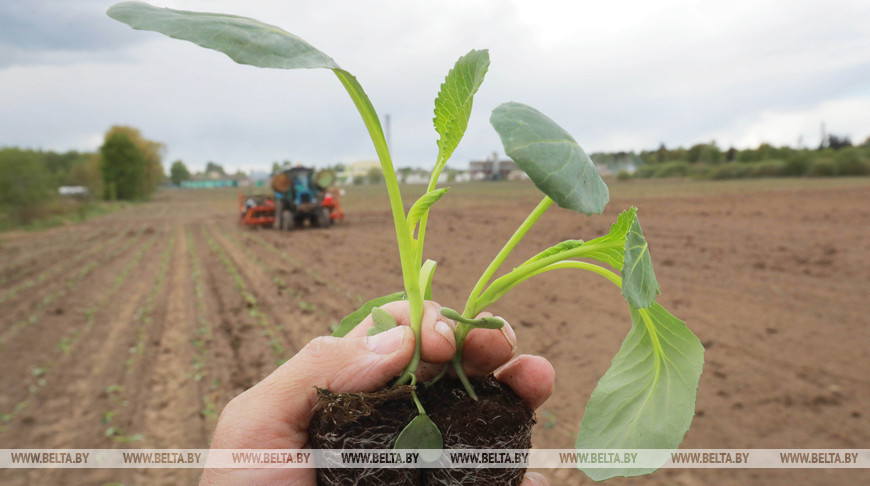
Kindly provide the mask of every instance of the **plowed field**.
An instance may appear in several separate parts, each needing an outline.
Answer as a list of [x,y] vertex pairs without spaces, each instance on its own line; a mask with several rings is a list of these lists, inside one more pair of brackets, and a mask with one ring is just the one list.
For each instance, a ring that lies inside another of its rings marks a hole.
[[[206,448],[219,411],[234,396],[254,384],[313,337],[330,333],[330,326],[368,299],[401,289],[395,237],[385,197],[371,188],[351,188],[345,200],[347,222],[328,229],[306,229],[288,233],[243,230],[236,225],[236,193],[164,191],[150,201],[86,223],[35,233],[0,234],[0,448]],[[707,348],[695,419],[683,445],[688,448],[868,448],[870,437],[870,179],[704,183],[661,182],[617,184],[605,215],[588,218],[554,208],[538,223],[507,264],[507,268],[552,243],[571,238],[589,239],[606,232],[620,210],[637,204],[663,294],[658,301],[688,323]],[[557,370],[557,393],[539,412],[533,443],[540,448],[571,448],[589,394],[630,327],[627,305],[609,283],[590,275],[552,272],[520,287],[491,310],[513,324],[520,341],[520,352],[547,355]],[[479,274],[539,198],[530,186],[517,183],[460,185],[434,208],[429,226],[426,256],[440,262],[435,278],[435,300],[459,309]],[[662,470],[646,478],[613,481],[617,484],[757,484],[762,485],[865,484],[870,478],[866,470]],[[186,484],[199,478],[196,470],[32,470],[0,470],[0,484]],[[578,471],[545,470],[553,485],[590,484]]]

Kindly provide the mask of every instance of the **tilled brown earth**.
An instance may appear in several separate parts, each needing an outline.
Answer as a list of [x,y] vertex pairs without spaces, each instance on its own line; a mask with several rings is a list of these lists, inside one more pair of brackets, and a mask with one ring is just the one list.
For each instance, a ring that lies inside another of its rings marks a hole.
[[[401,289],[392,218],[351,194],[347,199],[347,222],[325,230],[308,229],[289,233],[241,230],[234,222],[235,193],[161,193],[155,200],[84,224],[6,238],[0,247],[0,448],[206,448],[218,414],[227,401],[259,380],[315,336],[327,334],[335,323],[365,300]],[[659,302],[689,324],[707,348],[695,419],[683,445],[689,448],[867,448],[870,443],[870,302],[870,183],[835,187],[809,185],[799,189],[743,190],[737,182],[718,186],[706,196],[665,194],[629,198],[635,189],[620,190],[604,215],[589,218],[554,208],[537,224],[504,267],[510,268],[541,248],[566,239],[590,239],[606,232],[620,210],[636,204],[663,291]],[[558,371],[556,392],[540,411],[532,443],[538,448],[571,448],[588,397],[630,327],[627,306],[611,284],[592,275],[552,272],[522,285],[490,310],[512,322],[520,341],[520,352],[546,355]],[[450,194],[434,209],[427,233],[426,257],[440,262],[435,278],[435,301],[460,309],[476,278],[536,202],[528,188],[505,184],[504,190]],[[642,478],[615,480],[615,484],[862,484],[870,480],[867,470],[780,470],[670,469]],[[196,481],[198,470],[0,470],[1,484],[181,484]],[[552,484],[591,484],[576,470],[546,470]]]

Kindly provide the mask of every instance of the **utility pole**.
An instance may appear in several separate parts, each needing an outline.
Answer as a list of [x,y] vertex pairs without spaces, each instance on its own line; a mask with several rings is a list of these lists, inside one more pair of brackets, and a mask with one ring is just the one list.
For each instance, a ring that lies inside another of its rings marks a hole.
[[821,122],[821,141],[819,147],[821,149],[825,148],[827,136],[826,138],[826,132],[825,121]]

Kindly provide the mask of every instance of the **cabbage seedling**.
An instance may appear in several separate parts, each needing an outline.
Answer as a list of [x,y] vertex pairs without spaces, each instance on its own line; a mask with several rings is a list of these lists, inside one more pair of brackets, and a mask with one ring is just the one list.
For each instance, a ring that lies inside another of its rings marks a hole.
[[[546,272],[564,269],[584,270],[605,278],[619,288],[628,303],[632,325],[608,372],[601,378],[587,405],[575,445],[578,449],[677,449],[691,422],[703,360],[703,347],[686,325],[654,301],[660,290],[635,207],[622,212],[607,234],[587,241],[569,239],[544,250],[510,271],[494,278],[503,262],[543,213],[554,204],[587,215],[601,213],[609,200],[608,189],[587,154],[568,133],[537,109],[518,103],[505,103],[494,109],[490,120],[508,154],[545,195],[490,263],[470,293],[462,313],[444,308],[442,313],[456,321],[456,355],[450,364],[470,396],[476,395],[462,367],[462,347],[471,328],[498,328],[504,324],[496,318],[474,318],[524,281]],[[403,298],[409,302],[412,329],[417,338],[414,356],[395,384],[416,384],[415,373],[420,363],[421,327],[424,300],[431,298],[435,261],[422,259],[429,209],[448,191],[435,185],[466,130],[474,98],[489,67],[488,50],[473,50],[461,57],[447,75],[435,102],[434,123],[437,134],[437,157],[426,192],[405,213],[395,172],[378,115],[357,79],[324,53],[298,37],[279,28],[252,19],[227,15],[162,9],[138,2],[124,2],[109,8],[108,15],[137,29],[154,31],[224,53],[238,63],[280,69],[315,68],[330,69],[344,87],[361,116],[378,155],[387,189],[400,254],[404,291],[371,300],[341,322],[333,335],[342,337],[372,312],[376,325],[370,333],[381,332],[395,325],[390,316],[377,307]],[[441,434],[413,393],[419,413],[399,435],[395,447],[406,449],[441,449]],[[593,479],[644,474],[655,470],[618,467],[584,470]]]

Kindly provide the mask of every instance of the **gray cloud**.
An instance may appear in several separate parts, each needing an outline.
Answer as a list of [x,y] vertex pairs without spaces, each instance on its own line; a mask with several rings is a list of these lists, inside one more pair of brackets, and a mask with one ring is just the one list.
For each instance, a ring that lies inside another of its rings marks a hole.
[[13,65],[54,64],[82,61],[85,57],[92,59],[95,54],[122,50],[145,40],[128,36],[123,27],[106,21],[105,10],[108,2],[93,0],[66,1],[62,0],[42,1],[20,0],[4,0],[0,5],[0,68]]

